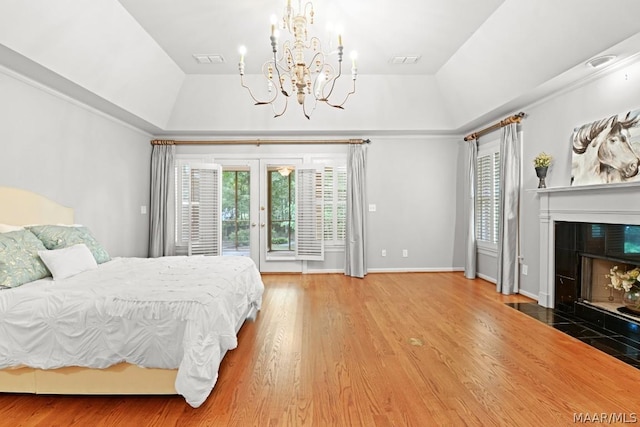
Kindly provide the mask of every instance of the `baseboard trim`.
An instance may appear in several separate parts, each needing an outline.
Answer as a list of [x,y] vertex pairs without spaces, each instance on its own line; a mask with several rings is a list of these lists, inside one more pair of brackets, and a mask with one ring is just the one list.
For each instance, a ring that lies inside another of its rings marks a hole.
[[518,293],[525,296],[530,298],[536,301],[538,301],[538,295],[532,293],[524,290],[520,289]]
[[372,268],[368,269],[368,273],[397,273],[426,272],[455,272],[464,271],[464,268],[454,267],[438,267],[434,268]]
[[[368,273],[376,274],[377,273],[404,273],[423,272],[427,273],[448,272],[463,272],[465,268],[459,267],[446,267],[444,268],[376,268],[368,269]],[[295,274],[344,274],[344,269],[310,269],[300,272],[264,272],[260,274],[288,274],[286,273]]]
[[477,273],[477,277],[478,277],[484,280],[492,283],[497,284],[497,279],[488,276],[480,273]]

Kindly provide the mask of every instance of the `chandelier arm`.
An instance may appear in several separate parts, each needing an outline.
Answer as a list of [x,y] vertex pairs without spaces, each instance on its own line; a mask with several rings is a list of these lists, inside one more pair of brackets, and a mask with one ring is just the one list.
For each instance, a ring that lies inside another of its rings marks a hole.
[[288,54],[291,55],[291,51],[290,40],[286,40],[283,44],[282,49],[282,56],[278,59],[278,63],[282,62],[286,62],[285,59],[286,53],[290,53]]
[[[280,88],[280,92],[286,97],[287,97],[288,99],[289,95],[285,90],[282,84],[282,81],[279,67],[278,66],[277,58],[277,54],[275,50],[273,51],[274,61],[274,67],[276,70],[278,78],[278,84]],[[278,115],[275,116],[278,117]]]
[[318,50],[321,51],[322,51],[322,43],[320,39],[318,37],[314,36],[303,46],[307,49],[309,49],[313,46],[312,45],[313,40],[317,40],[318,46]]
[[318,101],[317,98],[314,97],[313,109],[312,107],[311,112],[309,112],[309,116],[311,116],[315,110],[317,106]]
[[318,51],[312,58],[310,62],[311,67],[318,56],[322,57],[322,63],[325,64],[325,56],[324,52],[320,51]]
[[273,103],[271,103],[272,110],[274,114],[274,118],[280,117],[281,116],[286,112],[288,104],[288,97],[285,97],[285,103],[282,112],[278,113],[276,112],[275,107]]
[[338,75],[331,79],[331,87],[328,94],[327,95],[323,97],[323,100],[328,103],[329,102],[327,102],[333,91],[335,87],[335,84],[338,78],[340,78],[342,74],[341,71],[341,61],[340,63]]
[[345,97],[345,98],[342,103],[338,104],[332,104],[327,100],[323,101],[328,105],[332,107],[343,109],[343,106],[351,95],[355,93],[356,89],[355,86],[356,82],[354,78],[353,82],[352,89]]
[[278,63],[279,66],[283,68],[283,71],[287,72],[291,72],[292,69],[285,60],[285,56],[284,51],[288,53],[290,57],[294,57],[293,56],[290,46],[283,46],[283,57],[279,60],[288,65],[286,67]]
[[251,89],[244,82],[243,75],[241,75],[241,86],[245,88],[249,93],[251,97],[255,102],[256,104],[254,105],[261,105],[272,104],[275,100],[277,96],[277,92],[271,100],[267,101],[261,101],[255,97]]
[[[310,114],[307,114],[306,109],[306,107],[304,103],[303,102],[302,107],[304,116],[309,120],[310,120]],[[312,111],[313,113],[313,110]]]
[[[304,14],[306,17],[307,13],[307,7],[311,6],[311,21],[314,21],[313,20],[313,5],[310,1],[306,3],[304,9]],[[312,23],[314,22],[310,22]]]

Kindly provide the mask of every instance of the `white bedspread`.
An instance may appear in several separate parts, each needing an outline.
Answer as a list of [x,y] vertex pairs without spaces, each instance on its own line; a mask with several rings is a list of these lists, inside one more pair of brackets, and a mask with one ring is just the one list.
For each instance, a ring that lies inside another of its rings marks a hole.
[[50,369],[68,366],[104,368],[122,361],[150,368],[178,369],[175,389],[192,406],[197,407],[203,403],[216,383],[219,365],[225,352],[237,346],[236,329],[250,309],[259,310],[264,289],[258,270],[251,259],[244,257],[168,257],[152,259],[132,258],[117,258],[91,270],[61,281],[44,279],[0,292],[0,368],[25,365],[33,368]]

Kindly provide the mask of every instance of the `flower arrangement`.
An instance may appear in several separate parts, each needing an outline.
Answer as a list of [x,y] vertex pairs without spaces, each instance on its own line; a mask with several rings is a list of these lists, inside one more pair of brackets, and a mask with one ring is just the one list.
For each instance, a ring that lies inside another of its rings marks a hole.
[[538,168],[539,167],[549,167],[551,163],[552,157],[552,156],[544,152],[542,152],[536,156],[533,161],[534,165],[534,167]]
[[605,285],[612,288],[616,290],[623,290],[626,292],[628,292],[635,288],[640,290],[640,282],[637,280],[640,275],[640,268],[636,267],[633,269],[624,271],[620,271],[618,266],[614,266],[610,269],[610,273],[605,276],[610,279],[611,283]]

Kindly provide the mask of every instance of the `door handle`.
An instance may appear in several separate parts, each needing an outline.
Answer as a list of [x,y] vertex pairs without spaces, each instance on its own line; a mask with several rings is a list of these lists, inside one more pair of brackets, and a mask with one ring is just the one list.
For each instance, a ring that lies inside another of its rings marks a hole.
[[260,225],[263,229],[265,227],[265,223],[261,223]]
[[256,227],[257,224],[255,223],[251,223],[252,228],[253,227]]

